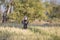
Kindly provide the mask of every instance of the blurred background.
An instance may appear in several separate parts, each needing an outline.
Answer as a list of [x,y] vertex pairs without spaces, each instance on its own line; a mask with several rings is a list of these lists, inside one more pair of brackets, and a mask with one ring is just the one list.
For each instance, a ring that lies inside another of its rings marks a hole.
[[[0,0],[0,23],[4,23],[5,22],[6,23],[19,23],[17,24],[21,23],[21,22],[25,15],[26,16],[27,16],[30,24],[36,24],[36,25],[40,24],[38,25],[43,24],[55,24],[53,25],[57,24],[60,25],[60,0]],[[3,21],[4,21],[4,22],[3,22]]]
[[[0,0],[0,40],[60,40],[60,0]],[[22,23],[21,23],[25,16],[26,17],[27,17],[28,20],[26,21],[29,21],[27,28],[28,29],[23,29],[23,27]]]

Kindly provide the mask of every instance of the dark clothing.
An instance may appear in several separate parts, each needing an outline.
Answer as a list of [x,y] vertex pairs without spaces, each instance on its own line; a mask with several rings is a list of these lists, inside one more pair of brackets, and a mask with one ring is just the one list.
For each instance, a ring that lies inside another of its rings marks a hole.
[[22,25],[25,27],[22,28],[27,29],[27,24]]
[[28,21],[27,20],[23,20],[22,22],[24,30],[25,29],[27,29]]
[[27,20],[23,20],[22,23],[24,24],[28,24],[28,21]]

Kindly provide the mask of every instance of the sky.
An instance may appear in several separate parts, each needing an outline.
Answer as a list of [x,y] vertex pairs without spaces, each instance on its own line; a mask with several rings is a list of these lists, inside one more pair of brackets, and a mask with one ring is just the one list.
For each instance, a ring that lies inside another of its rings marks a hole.
[[[58,4],[59,2],[60,4],[60,0],[56,0]],[[45,0],[42,1],[44,2]],[[46,0],[49,1],[51,0]]]
[[1,12],[3,12],[4,14],[5,9],[4,5],[1,5],[1,10],[0,8]]
[[58,0],[57,1],[60,5],[60,0]]

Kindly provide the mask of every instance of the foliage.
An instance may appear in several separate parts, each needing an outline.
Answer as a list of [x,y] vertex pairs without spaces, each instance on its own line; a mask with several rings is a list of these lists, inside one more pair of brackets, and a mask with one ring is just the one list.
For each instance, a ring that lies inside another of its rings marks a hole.
[[[13,0],[12,3],[12,7],[13,5],[14,9],[13,13],[8,14],[8,16],[9,18],[19,22],[22,20],[25,15],[28,17],[28,20],[32,21],[36,19],[43,20],[45,20],[49,18],[60,18],[59,16],[60,14],[59,9],[60,11],[60,4],[59,6],[55,4],[53,6],[53,3],[50,3],[47,1],[43,3],[42,0]],[[4,0],[0,0],[2,1],[3,4],[4,2]],[[11,5],[7,3],[6,3],[6,5]],[[51,0],[51,2],[52,2],[52,1]],[[57,12],[57,10],[58,10],[58,11]]]
[[[24,0],[26,1],[22,0],[13,0],[14,7],[14,11],[13,15],[15,15],[14,19],[21,20],[19,19],[24,17],[24,15],[27,15],[29,20],[33,20],[38,19],[42,20],[43,19],[47,19],[47,17],[45,13],[45,9],[43,3],[39,0]],[[12,14],[11,16],[13,17]]]

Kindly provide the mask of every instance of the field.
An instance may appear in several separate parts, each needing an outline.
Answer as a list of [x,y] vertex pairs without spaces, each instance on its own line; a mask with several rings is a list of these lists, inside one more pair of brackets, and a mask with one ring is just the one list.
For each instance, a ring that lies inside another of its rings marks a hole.
[[36,27],[31,26],[29,27],[28,28],[28,29],[19,28],[13,27],[0,27],[0,40],[60,40],[60,27],[46,27],[34,26]]

